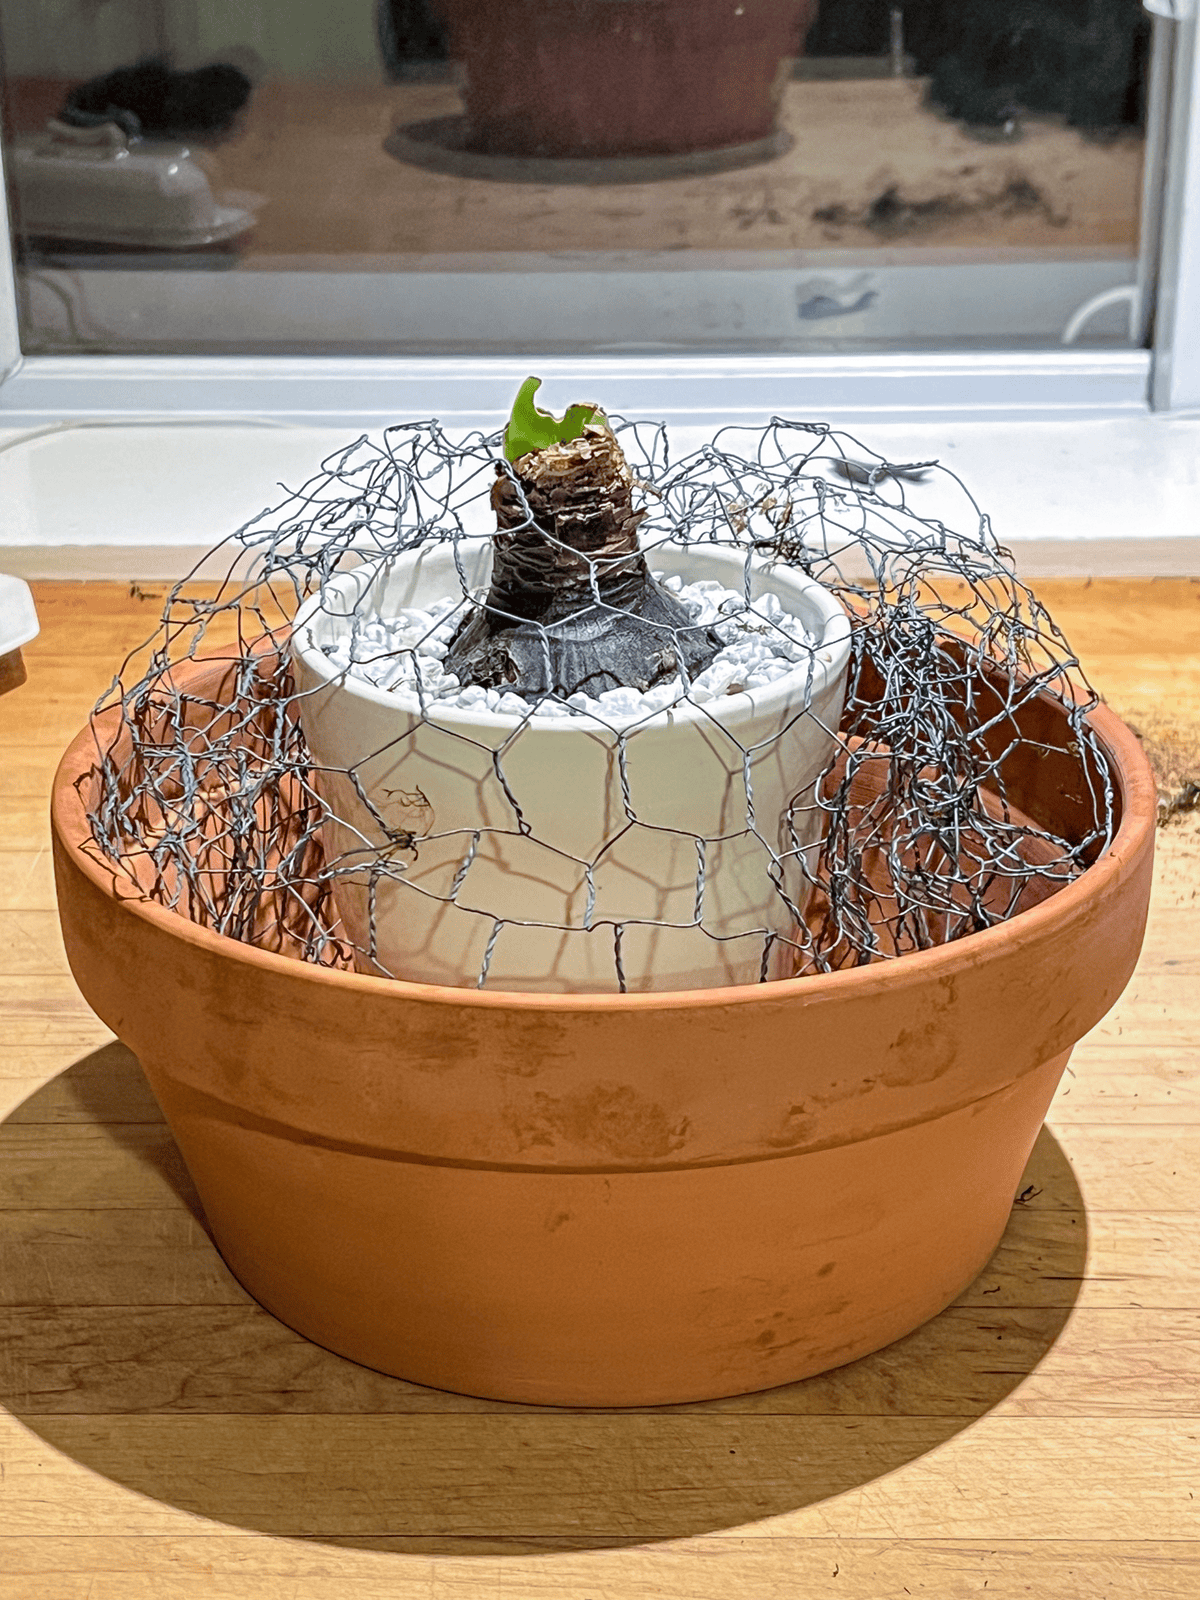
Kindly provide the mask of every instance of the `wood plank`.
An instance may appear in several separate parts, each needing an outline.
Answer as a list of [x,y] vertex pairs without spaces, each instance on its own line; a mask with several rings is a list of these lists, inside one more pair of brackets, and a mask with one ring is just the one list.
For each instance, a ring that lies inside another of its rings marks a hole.
[[1194,690],[1200,678],[1200,663],[1171,654],[1146,651],[1142,655],[1089,651],[1084,664],[1088,678],[1104,700],[1125,720],[1136,725],[1144,718],[1153,725],[1158,723],[1165,707],[1194,705]]
[[49,845],[35,850],[8,850],[0,843],[0,910],[31,911],[55,911],[57,904],[54,883],[53,866]]
[[1053,1128],[1063,1131],[1080,1124],[1103,1123],[1200,1123],[1200,1087],[1194,1051],[1154,1050],[1133,1044],[1124,1049],[1076,1049],[1070,1074],[1066,1074],[1046,1119]]
[[101,693],[105,692],[112,675],[107,672],[102,676],[92,676],[76,688],[54,696],[43,692],[36,696],[21,690],[0,702],[0,750],[41,748],[62,753],[84,727]]
[[[1031,586],[1066,634],[1085,659],[1092,650],[1138,657],[1143,653],[1148,636],[1169,638],[1171,652],[1184,657],[1200,654],[1200,578],[1175,576],[1148,579],[1121,577],[1036,577]],[[44,638],[89,618],[109,618],[117,628],[145,629],[146,617],[157,618],[170,586],[160,580],[144,580],[133,574],[128,582],[66,579],[38,579],[31,583]],[[211,599],[219,590],[211,579],[189,586],[188,593]]]
[[[37,748],[64,750],[88,724],[90,717],[103,698],[106,703],[123,665],[124,651],[116,650],[102,658],[63,659],[57,656],[30,663],[30,682],[25,689],[6,696],[0,703],[0,749],[26,751]],[[126,691],[143,677],[144,663],[136,663],[122,675]]]
[[96,1126],[90,1123],[47,1126],[9,1122],[0,1127],[4,1152],[4,1169],[0,1177],[0,1214],[50,1210],[160,1209],[179,1199],[198,1211],[193,1187],[170,1132],[163,1123]]
[[1156,1049],[1168,1048],[1183,1052],[1195,1052],[1200,1046],[1200,991],[1193,978],[1186,973],[1155,969],[1148,971],[1137,971],[1119,1000],[1087,1037],[1089,1042],[1114,1045],[1126,1037]]
[[[148,649],[158,644],[163,628],[160,600],[127,617],[115,612],[82,610],[50,622],[41,615],[42,629],[37,639],[24,648],[31,677],[36,673],[39,683],[70,681],[70,666],[78,666],[82,677],[104,686],[116,672],[130,679],[124,663],[131,658],[138,664],[134,676],[140,676]],[[232,602],[230,611],[202,617],[186,603],[175,611],[171,626],[178,656],[199,644],[206,650],[226,647],[239,637],[237,608]],[[77,584],[79,588],[108,589],[108,583]]]
[[26,682],[27,672],[21,649],[15,648],[0,652],[0,697],[16,690]]
[[[39,703],[57,706],[73,706],[78,710],[80,726],[86,721],[98,699],[105,694],[119,675],[127,687],[139,681],[148,662],[137,656],[132,672],[125,665],[128,648],[114,640],[114,648],[94,655],[78,655],[74,651],[42,655],[35,665],[31,661],[31,682],[36,672],[37,695],[14,696],[2,703],[6,713],[10,706],[16,712],[22,703],[31,708]],[[0,739],[7,725],[4,714],[0,712]]]
[[1200,1211],[1200,1165],[1196,1161],[1197,1137],[1192,1127],[1168,1125],[1084,1125],[1063,1129],[1063,1147],[1070,1161],[1046,1169],[1039,1206],[1078,1209],[1080,1193],[1089,1215],[1097,1211]]
[[3,849],[7,851],[34,852],[48,846],[50,841],[49,791],[43,794],[7,797],[4,809]]
[[31,1016],[92,1015],[70,973],[55,975],[7,975],[0,990],[0,1020],[6,1017]]
[[61,752],[45,747],[10,747],[0,763],[0,802],[4,803],[5,828],[0,833],[0,847],[2,847],[7,826],[8,802],[13,799],[30,799],[43,801],[48,811],[53,777]]
[[[108,626],[145,628],[148,619],[153,622],[168,591],[168,585],[131,578],[129,582],[97,582],[67,579],[37,580],[30,585],[42,627],[41,640],[57,637],[65,628],[73,628],[89,618]],[[131,551],[131,557],[136,560],[136,551]]]
[[954,1303],[961,1307],[1055,1305],[1077,1304],[1082,1308],[1186,1308],[1200,1303],[1200,1246],[1197,1222],[1191,1212],[1113,1211],[1052,1209],[1038,1210],[1027,1206],[1019,1225],[1012,1221],[997,1252],[974,1283]]
[[[124,1272],[132,1293],[159,1296],[159,1303],[72,1306],[13,1304],[0,1311],[0,1403],[25,1420],[47,1415],[331,1415],[526,1414],[533,1408],[452,1395],[375,1373],[311,1344],[255,1305],[222,1268],[200,1235],[190,1251],[187,1271],[153,1280],[154,1260],[134,1253]],[[755,1394],[671,1409],[673,1413],[866,1417],[895,1416],[1200,1416],[1200,1312],[1050,1307],[975,1309],[956,1307],[886,1349],[832,1373]],[[201,1306],[175,1297],[202,1293],[212,1302]],[[59,1293],[60,1284],[43,1283],[42,1296]]]
[[56,912],[48,910],[23,912],[0,910],[0,981],[11,976],[30,977],[47,976],[60,977],[69,974]]
[[37,1074],[7,1076],[0,1075],[0,1120],[19,1119],[22,1109],[29,1100],[35,1098],[40,1089],[44,1086],[45,1079]]
[[1094,651],[1140,657],[1149,638],[1168,637],[1172,653],[1185,657],[1200,655],[1200,580],[1193,577],[1164,577],[1149,579],[1109,578],[1037,578],[1031,586],[1086,661]]
[[[173,584],[131,576],[126,582],[70,579],[40,579],[30,583],[42,630],[28,648],[40,657],[76,655],[97,659],[136,648],[160,627]],[[234,594],[211,579],[188,583],[186,593],[190,600],[209,601]],[[130,560],[136,562],[137,551],[130,549]]]
[[[1005,1600],[1117,1600],[1145,1596],[1163,1600],[1192,1600],[1200,1581],[1200,1548],[1188,1541],[1025,1541],[901,1540],[842,1537],[799,1539],[761,1523],[748,1529],[700,1536],[684,1547],[666,1545],[592,1550],[583,1538],[542,1541],[534,1553],[515,1540],[477,1538],[469,1541],[364,1538],[350,1545],[307,1538],[268,1540],[218,1532],[137,1538],[118,1533],[53,1539],[0,1537],[0,1596],[5,1600],[241,1600],[388,1600],[462,1600],[466,1596],[503,1596],[503,1600],[597,1600],[617,1595],[653,1596],[655,1600],[726,1600],[739,1595],[787,1600],[832,1592],[841,1600],[887,1600],[924,1591],[940,1600],[977,1600],[980,1593]],[[65,1585],[92,1582],[92,1590]]]
[[[1157,898],[1152,902],[1151,913],[1139,965],[1141,971],[1165,969],[1190,974],[1200,973],[1200,941],[1196,933],[1194,907],[1185,903],[1168,906]],[[1181,832],[1173,827],[1160,831],[1158,838],[1159,859],[1165,866],[1164,855],[1174,858],[1176,851],[1176,840],[1182,840]],[[1191,878],[1189,852],[1180,851],[1187,864],[1181,877]],[[1155,888],[1165,888],[1160,875],[1160,882]],[[1179,886],[1180,893],[1184,887],[1182,882]]]
[[70,1122],[91,1124],[161,1122],[163,1118],[135,1056],[126,1047],[109,1036],[87,1053],[74,1053],[57,1044],[17,1047],[0,1045],[0,1083],[27,1076],[39,1086],[7,1122],[46,1123]]
[[1200,1506],[1189,1494],[1200,1466],[1200,1432],[1193,1418],[1053,1417],[889,1418],[540,1412],[462,1416],[41,1416],[32,1430],[0,1423],[6,1455],[6,1527],[9,1534],[57,1536],[97,1532],[117,1519],[124,1533],[177,1534],[196,1515],[277,1536],[578,1537],[626,1542],[682,1538],[772,1517],[780,1534],[911,1539],[1004,1537],[1018,1526],[1026,1539],[1200,1539]]
[[[1039,577],[1031,584],[1086,666],[1098,657],[1145,659],[1147,639],[1167,640],[1159,654],[1175,660],[1200,656],[1200,578],[1186,577],[1144,579]],[[126,650],[156,627],[170,586],[161,581],[133,578],[128,582],[49,579],[30,583],[43,631],[29,648],[55,653],[56,643],[77,644],[85,655],[101,655],[112,640]],[[207,580],[188,586],[187,594],[207,599],[215,597],[218,585]],[[91,624],[96,633],[81,636],[78,630]]]
[[225,1308],[250,1304],[249,1297],[226,1268],[198,1217],[180,1203],[141,1208],[26,1210],[15,1223],[12,1213],[0,1212],[0,1306],[61,1314],[70,1308],[83,1314],[117,1307],[134,1317],[154,1308],[188,1307],[199,1331],[208,1315],[223,1316]]
[[[64,1066],[81,1058],[111,1040],[112,1033],[93,1014],[69,1013],[53,1015],[9,1015],[4,1018],[3,1035],[6,1051],[18,1053],[27,1048],[48,1054]],[[37,1082],[36,1076],[27,1077],[21,1072],[22,1082]]]

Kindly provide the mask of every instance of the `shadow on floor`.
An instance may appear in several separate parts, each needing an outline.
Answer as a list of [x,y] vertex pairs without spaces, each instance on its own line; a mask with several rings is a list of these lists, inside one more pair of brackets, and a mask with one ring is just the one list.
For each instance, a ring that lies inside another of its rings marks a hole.
[[1046,1129],[1038,1138],[1004,1242],[983,1275],[951,1308],[909,1337],[833,1373],[755,1395],[693,1405],[618,1411],[540,1409],[450,1395],[369,1371],[311,1344],[257,1306],[228,1272],[202,1226],[194,1190],[133,1055],[115,1043],[91,1054],[37,1092],[0,1125],[0,1401],[32,1431],[65,1455],[142,1495],[216,1521],[277,1536],[420,1554],[522,1554],[678,1539],[784,1513],[880,1478],[955,1436],[1002,1402],[1045,1358],[1070,1315],[1085,1269],[1087,1229],[1082,1199],[1066,1155]]

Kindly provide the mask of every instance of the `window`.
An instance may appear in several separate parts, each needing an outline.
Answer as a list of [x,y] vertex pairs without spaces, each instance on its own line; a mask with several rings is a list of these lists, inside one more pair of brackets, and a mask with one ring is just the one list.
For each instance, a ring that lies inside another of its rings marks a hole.
[[1197,400],[1194,274],[1196,25],[1149,16],[1132,0],[907,0],[527,0],[500,8],[472,0],[360,0],[337,9],[277,0],[189,7],[176,0],[3,0],[7,168],[15,265],[12,329],[24,362],[0,396],[12,419],[36,420],[90,407],[125,412],[260,410],[317,420],[436,409],[468,418],[500,410],[528,359],[619,362],[662,410],[776,409],[784,402],[878,409],[1143,404],[1151,368],[1144,346],[1155,327],[1157,403]]

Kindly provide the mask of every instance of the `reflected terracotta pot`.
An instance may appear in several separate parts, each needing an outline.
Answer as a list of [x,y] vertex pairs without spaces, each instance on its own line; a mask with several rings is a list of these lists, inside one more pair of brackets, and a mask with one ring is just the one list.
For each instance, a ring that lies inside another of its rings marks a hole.
[[[85,730],[66,753],[55,783],[52,824],[60,909],[70,965],[88,1002],[140,1058],[198,1188],[217,1244],[238,1279],[274,1314],[311,1339],[366,1365],[432,1386],[509,1400],[578,1405],[643,1405],[729,1395],[796,1380],[857,1358],[912,1330],[953,1300],[984,1266],[1003,1232],[1026,1160],[1073,1045],[1118,999],[1139,954],[1150,888],[1156,794],[1139,742],[1103,707],[1091,717],[1116,787],[1120,824],[1113,843],[1078,880],[1003,925],[894,962],[764,985],[624,995],[515,994],[436,987],[318,968],[222,937],[142,898],[88,847],[94,735]],[[1021,709],[1022,732],[1046,746],[1012,771],[1013,801],[1068,834],[1079,824],[1082,783],[1062,708],[1043,699]],[[197,664],[178,673],[211,695],[223,668]]]
[[449,32],[451,53],[463,64],[469,147],[484,154],[531,157],[580,158],[673,154],[711,150],[765,139],[774,132],[783,88],[793,60],[801,51],[817,0],[506,0],[434,0]]

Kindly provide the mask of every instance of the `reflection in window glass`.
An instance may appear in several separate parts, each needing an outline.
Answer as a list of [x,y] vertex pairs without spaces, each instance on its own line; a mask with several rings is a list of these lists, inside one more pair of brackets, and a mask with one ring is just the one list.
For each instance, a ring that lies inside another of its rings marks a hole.
[[334,7],[311,0],[1,0],[6,158],[26,351],[169,352],[738,351],[1047,346],[1071,324],[1083,342],[1125,345],[1141,336],[1125,287],[1137,276],[1149,23],[1136,0],[636,0],[346,0]]

